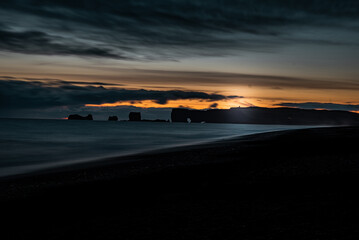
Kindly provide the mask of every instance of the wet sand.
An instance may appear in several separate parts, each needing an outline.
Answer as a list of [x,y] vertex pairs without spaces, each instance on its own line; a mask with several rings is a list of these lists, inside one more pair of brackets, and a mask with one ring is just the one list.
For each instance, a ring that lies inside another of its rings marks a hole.
[[6,221],[0,234],[3,239],[30,239],[31,237],[51,239],[95,238],[102,239],[302,239],[357,239],[359,235],[359,199],[357,195],[359,182],[359,127],[336,127],[285,131],[259,134],[203,145],[178,148],[126,157],[116,158],[4,179],[0,180],[1,215]]

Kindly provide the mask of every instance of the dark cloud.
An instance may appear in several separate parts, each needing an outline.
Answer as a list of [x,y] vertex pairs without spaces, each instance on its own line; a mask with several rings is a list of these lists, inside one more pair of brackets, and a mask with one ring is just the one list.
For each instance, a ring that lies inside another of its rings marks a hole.
[[359,103],[358,105],[346,104],[325,103],[313,102],[293,103],[287,103],[289,102],[285,103],[278,104],[278,106],[291,107],[293,107],[305,109],[321,109],[334,110],[353,111],[359,111]]
[[[86,104],[93,104],[112,103],[120,101],[131,101],[152,100],[160,104],[166,104],[169,100],[192,99],[201,99],[209,101],[214,101],[227,99],[229,97],[218,94],[210,94],[202,92],[173,90],[164,91],[146,90],[144,89],[132,90],[120,88],[97,86],[84,86],[58,82],[53,85],[49,82],[45,83],[38,81],[22,81],[11,79],[13,80],[0,80],[0,109],[41,109],[57,107],[82,106]],[[232,99],[234,96],[230,96]]]
[[[96,0],[76,1],[55,0],[51,1],[39,0],[2,0],[0,4],[2,11],[0,19],[0,50],[34,54],[49,54],[87,56],[142,60],[167,59],[197,55],[212,56],[231,54],[233,49],[238,49],[254,51],[268,51],[274,47],[280,46],[288,42],[288,34],[291,30],[309,26],[341,26],[342,21],[354,21],[359,19],[359,2],[354,0],[328,0],[324,2],[317,0],[304,0],[300,1],[286,0],[267,1],[263,0],[229,0],[225,1],[209,0],[157,0],[117,1],[113,0],[103,1]],[[319,43],[338,44],[322,38]]]
[[125,86],[124,84],[112,83],[97,82],[83,81],[65,81],[60,79],[46,78],[26,78],[7,76],[0,76],[0,81],[7,80],[29,81],[30,81],[34,83],[40,83],[43,85],[49,84],[47,85],[52,86],[58,85],[61,86],[70,85],[74,84],[75,85],[92,85],[111,86]]
[[218,103],[214,103],[210,105],[209,108],[217,108],[218,107]]
[[119,54],[113,53],[110,49],[88,46],[84,46],[80,44],[73,41],[65,40],[58,36],[51,36],[45,33],[37,31],[28,31],[20,32],[8,31],[0,30],[0,49],[13,52],[29,54],[63,55],[71,55],[93,57],[101,57],[121,59],[128,59],[128,58]]

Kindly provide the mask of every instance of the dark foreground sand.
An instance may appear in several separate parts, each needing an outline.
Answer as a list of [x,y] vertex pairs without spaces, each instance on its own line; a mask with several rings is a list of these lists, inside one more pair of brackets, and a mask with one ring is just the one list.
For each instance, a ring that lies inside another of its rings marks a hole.
[[[118,159],[109,159],[100,164],[96,163],[69,167],[50,172],[46,172],[0,180],[0,208],[1,219],[5,222],[0,225],[0,239],[190,239],[359,239],[359,127],[341,127],[286,131],[266,134],[259,134],[211,144],[168,150]],[[128,160],[137,162],[123,162]]]

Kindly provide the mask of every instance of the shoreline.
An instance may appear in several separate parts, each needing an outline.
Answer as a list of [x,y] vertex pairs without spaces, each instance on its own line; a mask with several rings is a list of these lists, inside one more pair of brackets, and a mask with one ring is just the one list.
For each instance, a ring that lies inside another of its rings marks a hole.
[[[232,151],[247,150],[249,144],[265,141],[272,141],[273,138],[305,132],[321,131],[326,132],[322,129],[336,130],[334,129],[357,129],[348,125],[347,127],[319,127],[299,129],[284,130],[265,132],[208,141],[198,142],[194,144],[186,144],[170,147],[142,151],[137,153],[97,159],[43,169],[39,169],[25,173],[2,177],[0,179],[0,201],[4,183],[15,182],[22,182],[26,183],[29,179],[38,179],[36,185],[46,187],[77,184],[90,183],[93,181],[97,181],[131,177],[139,175],[155,173],[161,171],[165,168],[170,168],[198,166],[209,164],[219,164],[227,162],[236,161],[232,156],[227,159],[211,158],[204,156],[197,157],[197,159],[188,158],[189,155],[198,154],[198,151],[208,152],[222,152],[216,155],[227,154],[228,150]],[[174,153],[176,156],[174,160],[168,161]],[[184,158],[180,159],[181,154]],[[207,153],[202,155],[209,155]]]
[[124,159],[129,157],[133,157],[155,153],[177,151],[177,149],[189,149],[193,147],[205,145],[210,145],[219,143],[223,141],[234,139],[234,140],[253,135],[265,133],[279,132],[283,131],[304,129],[311,128],[320,128],[331,127],[329,126],[309,126],[305,127],[301,126],[297,126],[301,128],[296,129],[276,130],[268,130],[258,133],[240,134],[233,136],[224,136],[208,139],[196,140],[192,142],[175,143],[165,146],[150,148],[139,150],[133,150],[117,154],[109,154],[105,156],[93,158],[89,157],[85,157],[76,159],[75,161],[71,160],[57,162],[51,163],[42,163],[26,166],[19,166],[21,169],[13,171],[12,168],[16,169],[16,166],[6,167],[4,171],[8,169],[13,173],[5,175],[5,174],[0,175],[0,181],[4,179],[13,179],[40,174],[48,172],[52,172],[63,169],[71,169],[72,167],[77,168],[83,166],[84,168],[88,164],[97,164],[101,165],[101,162],[106,161],[110,159]]
[[[109,122],[98,122],[99,124],[88,121],[84,124],[78,121],[69,121],[61,122],[57,121],[39,120],[31,121],[18,119],[18,121],[5,121],[2,125],[3,135],[0,140],[3,144],[0,174],[0,178],[15,175],[20,175],[45,169],[55,168],[85,162],[100,161],[105,158],[132,155],[160,149],[202,144],[225,139],[231,137],[251,134],[259,132],[308,127],[311,126],[286,126],[270,125],[262,126],[258,125],[224,124],[191,124],[175,123],[170,125],[161,123],[139,124],[135,121],[133,126],[130,122],[123,123]],[[36,121],[44,121],[44,126],[40,123],[36,123]],[[93,126],[92,132],[87,130]]]
[[[359,141],[359,127],[330,127],[293,130],[256,134],[214,143],[174,149],[164,152],[155,152],[126,157],[129,162],[120,162],[118,158],[110,158],[100,165],[92,163],[80,168],[65,168],[54,171],[19,178],[0,181],[0,197],[2,214],[8,220],[3,229],[16,239],[41,235],[47,239],[84,238],[111,239],[115,238],[130,239],[266,239],[284,238],[289,239],[356,239],[359,235],[357,227],[359,223],[359,198],[356,193],[359,180],[359,153],[356,148]],[[36,222],[32,217],[37,215]],[[16,231],[19,227],[23,231]]]

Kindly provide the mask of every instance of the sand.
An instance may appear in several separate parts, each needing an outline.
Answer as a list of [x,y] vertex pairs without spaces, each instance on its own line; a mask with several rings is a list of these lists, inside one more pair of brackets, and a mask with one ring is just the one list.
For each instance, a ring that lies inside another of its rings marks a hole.
[[87,238],[110,239],[324,239],[357,239],[359,235],[359,199],[357,195],[359,179],[359,127],[335,127],[284,131],[252,135],[214,143],[188,147],[177,148],[126,157],[106,159],[101,161],[49,170],[0,180],[0,197],[2,218],[7,220],[0,234],[2,238],[27,239],[33,237],[51,239],[83,239]]

